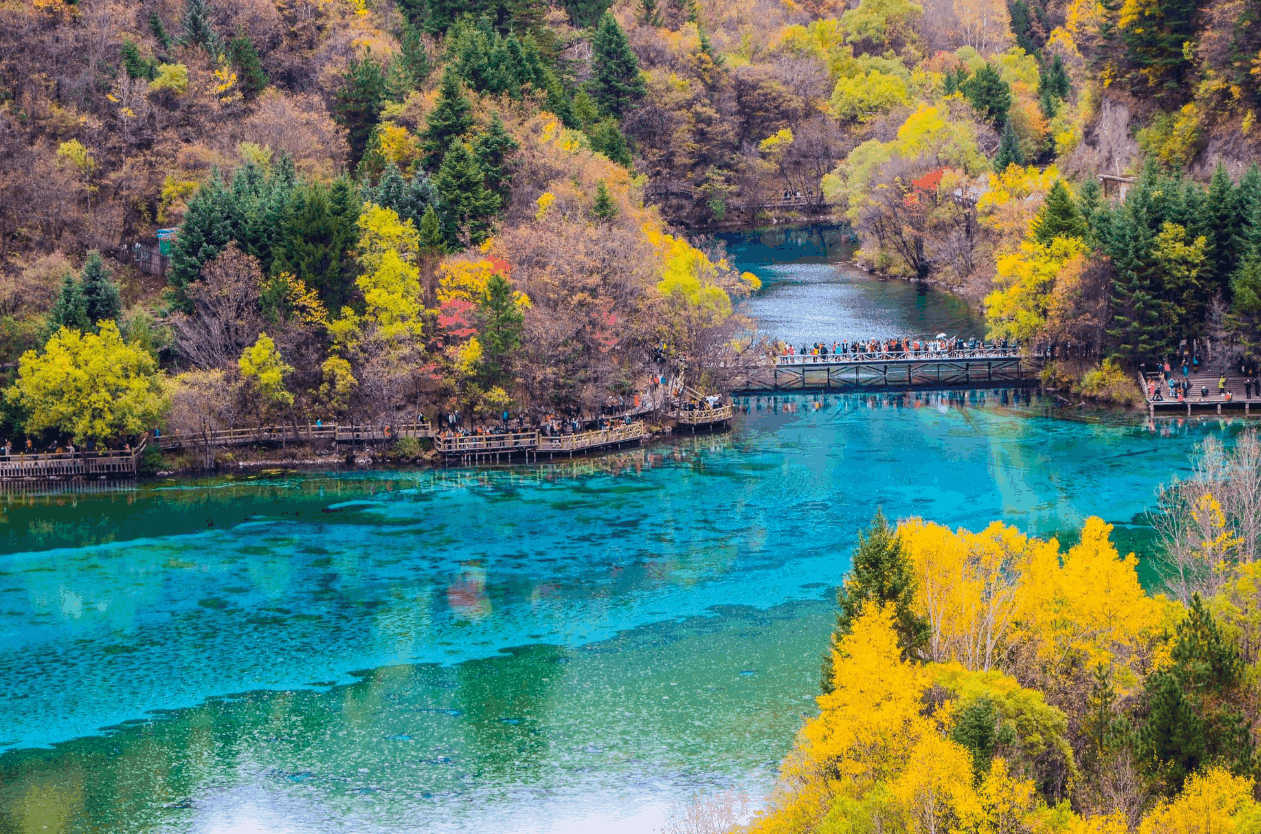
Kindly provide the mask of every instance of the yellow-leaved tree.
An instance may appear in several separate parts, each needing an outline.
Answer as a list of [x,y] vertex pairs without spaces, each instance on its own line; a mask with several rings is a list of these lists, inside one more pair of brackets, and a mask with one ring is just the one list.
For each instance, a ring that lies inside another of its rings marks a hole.
[[1022,608],[1016,631],[1017,640],[1028,649],[1021,658],[1027,675],[1038,669],[1045,680],[1062,677],[1074,669],[1112,668],[1114,683],[1123,691],[1137,686],[1147,651],[1174,615],[1165,598],[1149,596],[1139,584],[1135,554],[1122,557],[1109,539],[1113,527],[1095,516],[1085,521],[1080,542],[1062,555],[1050,548],[1037,549],[1022,579]]
[[1182,791],[1178,796],[1159,805],[1144,819],[1139,829],[1139,834],[1244,834],[1261,830],[1261,808],[1253,798],[1253,780],[1232,775],[1229,771],[1215,766],[1188,778]]
[[920,804],[935,788],[930,777],[912,777],[900,786],[900,795],[890,790],[888,782],[902,772],[921,738],[937,733],[933,721],[921,714],[921,697],[929,681],[923,666],[902,659],[896,631],[894,608],[868,604],[854,623],[851,632],[836,644],[832,658],[836,688],[818,698],[820,714],[803,727],[795,751],[782,769],[781,790],[772,800],[771,808],[755,820],[750,831],[767,833],[813,829],[838,802],[847,814],[879,819],[897,814],[900,803]]
[[146,351],[124,341],[116,324],[111,320],[103,320],[96,334],[64,328],[50,338],[42,351],[27,351],[20,359],[17,379],[7,393],[8,401],[28,414],[25,425],[28,433],[51,429],[73,438],[76,443],[111,441],[142,434],[157,424],[168,406],[160,384],[155,359]]
[[419,235],[411,219],[401,220],[394,210],[366,202],[358,220],[360,239],[357,261],[362,273],[355,281],[364,298],[365,308],[361,318],[347,308],[330,329],[339,345],[353,346],[366,335],[365,328],[380,339],[397,340],[421,335],[424,310],[418,261],[420,249]]
[[1020,579],[1029,562],[1043,549],[1057,550],[1058,545],[1026,537],[1015,529],[995,521],[979,534],[964,530],[954,532],[943,526],[914,519],[899,524],[899,532],[918,577],[917,606],[930,624],[930,659],[941,662],[957,661],[970,670],[989,670],[1001,662],[1011,646],[1013,626],[1020,610]]
[[273,340],[265,333],[260,334],[254,345],[245,348],[238,362],[238,366],[261,424],[274,417],[284,408],[293,404],[294,396],[285,386],[284,377],[294,370],[281,357]]

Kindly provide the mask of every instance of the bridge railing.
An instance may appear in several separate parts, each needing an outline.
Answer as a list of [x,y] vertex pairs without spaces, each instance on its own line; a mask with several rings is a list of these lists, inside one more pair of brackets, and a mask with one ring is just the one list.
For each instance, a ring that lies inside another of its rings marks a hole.
[[935,350],[929,349],[898,351],[851,351],[822,355],[802,354],[779,355],[774,357],[775,364],[782,366],[855,363],[879,361],[906,361],[911,360],[934,361],[954,359],[978,359],[1017,358],[1028,355],[1022,349],[1015,347],[978,347],[972,348]]
[[636,421],[628,424],[615,425],[605,429],[600,429],[574,434],[553,436],[541,435],[538,440],[537,451],[548,452],[574,451],[638,440],[647,436],[647,430],[643,422]]

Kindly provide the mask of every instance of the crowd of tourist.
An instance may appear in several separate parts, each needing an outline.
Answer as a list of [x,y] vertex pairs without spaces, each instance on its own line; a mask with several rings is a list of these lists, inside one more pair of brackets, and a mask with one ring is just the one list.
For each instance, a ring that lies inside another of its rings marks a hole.
[[1019,345],[1006,339],[987,341],[973,337],[948,337],[941,333],[936,338],[902,337],[886,339],[822,342],[794,346],[777,341],[772,352],[784,363],[789,357],[800,356],[819,357],[828,362],[827,357],[832,357],[830,361],[856,361],[879,358],[909,359],[914,358],[931,358],[954,352],[975,351],[1003,354],[1015,352]]
[[1167,359],[1158,365],[1159,371],[1146,374],[1147,400],[1154,402],[1174,401],[1187,402],[1197,397],[1200,402],[1209,401],[1215,395],[1221,402],[1233,402],[1236,396],[1237,379],[1243,379],[1243,400],[1261,399],[1261,380],[1258,376],[1258,367],[1241,358],[1231,365],[1231,370],[1237,369],[1237,377],[1233,382],[1225,365],[1217,373],[1216,385],[1210,387],[1211,374],[1208,380],[1204,378],[1205,364],[1197,353],[1184,352],[1173,360]]

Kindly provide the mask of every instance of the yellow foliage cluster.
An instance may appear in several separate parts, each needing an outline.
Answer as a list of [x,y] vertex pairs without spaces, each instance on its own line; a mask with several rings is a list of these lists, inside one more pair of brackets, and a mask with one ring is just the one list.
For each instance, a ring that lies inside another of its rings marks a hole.
[[96,168],[96,161],[84,145],[76,138],[62,143],[58,146],[57,157],[71,165],[83,176],[89,176]]
[[732,301],[720,278],[720,271],[730,271],[725,262],[714,263],[702,252],[683,239],[665,233],[658,223],[649,222],[644,225],[643,230],[645,236],[658,253],[661,265],[661,278],[656,287],[662,295],[682,306],[684,310],[698,317],[703,325],[714,326],[727,319],[733,312]]
[[[487,285],[490,277],[503,269],[503,265],[488,258],[473,259],[461,256],[445,259],[438,267],[439,276],[436,296],[441,304],[453,300],[460,300],[475,304],[480,303],[486,293]],[[530,301],[527,295],[520,291],[514,291],[514,301],[519,309],[528,309]],[[490,244],[487,248],[493,248],[493,239]]]
[[1030,238],[1022,242],[1018,251],[997,257],[994,290],[985,298],[986,312],[991,334],[1000,338],[1009,338],[1028,343],[1041,334],[1046,326],[1053,291],[1058,277],[1067,265],[1081,258],[1086,252],[1086,244],[1078,238],[1057,237],[1049,244],[1042,244]]
[[1125,670],[1168,622],[1167,601],[1146,594],[1138,582],[1134,554],[1122,558],[1109,540],[1111,526],[1094,517],[1086,520],[1080,543],[1062,554],[1055,539],[1044,541],[1026,536],[996,521],[980,533],[958,531],[913,519],[898,526],[918,578],[917,605],[927,617],[932,631],[929,657],[936,661],[955,661],[972,670],[988,670],[1013,657],[1035,662],[1048,673],[1080,663],[1092,667],[1102,664]]
[[[1119,691],[1135,687],[1152,666],[1151,649],[1181,609],[1160,597],[1149,597],[1138,584],[1134,554],[1122,558],[1109,538],[1111,527],[1096,517],[1085,521],[1078,544],[1062,552],[1056,539],[1038,540],[997,522],[977,534],[912,519],[900,523],[896,532],[914,571],[917,587],[914,608],[931,623],[930,662],[921,664],[903,657],[894,605],[869,602],[832,650],[835,690],[818,697],[819,716],[805,722],[768,807],[747,828],[756,834],[805,831],[836,834],[877,831],[1072,834],[1126,834],[1131,830],[1124,815],[1078,816],[1066,802],[1048,802],[1046,776],[1057,773],[1064,791],[1078,778],[1066,713],[1046,700],[1053,681],[1083,668],[1111,667]],[[1210,768],[1190,778],[1182,795],[1154,807],[1143,822],[1139,834],[1255,831],[1261,812],[1251,797],[1252,781]],[[970,726],[963,718],[981,708],[992,718],[997,743],[988,754],[965,746]],[[1008,661],[1021,669],[1022,680],[1042,678],[1036,690],[999,668]],[[1260,568],[1250,575],[1244,594],[1261,579]]]
[[358,221],[360,235],[358,263],[363,272],[355,281],[365,300],[365,310],[362,320],[348,309],[343,311],[340,321],[331,328],[336,341],[350,344],[358,339],[361,326],[367,324],[375,327],[378,335],[388,340],[420,335],[424,309],[421,295],[420,274],[417,262],[420,247],[419,236],[411,220],[401,220],[394,210],[366,202]]

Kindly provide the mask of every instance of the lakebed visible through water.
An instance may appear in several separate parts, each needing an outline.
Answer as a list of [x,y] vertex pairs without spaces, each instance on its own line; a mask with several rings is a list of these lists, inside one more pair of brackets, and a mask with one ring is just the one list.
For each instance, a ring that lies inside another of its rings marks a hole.
[[[856,532],[877,511],[976,528],[998,518],[1033,533],[1070,535],[1088,514],[1116,523],[1123,542],[1142,541],[1138,520],[1160,482],[1186,470],[1194,445],[1208,433],[1233,433],[1238,425],[1211,421],[1149,425],[1123,418],[1089,422],[1048,417],[1050,404],[1023,392],[986,391],[894,397],[810,396],[751,401],[730,432],[649,447],[593,462],[511,469],[325,474],[161,484],[99,495],[6,498],[0,543],[0,831],[139,832],[652,831],[672,804],[727,787],[763,794],[816,692],[819,661],[832,622],[831,590],[846,569]],[[858,338],[879,325],[892,334],[969,326],[966,311],[933,294],[879,306],[905,289],[844,272],[798,247],[747,237],[729,240],[733,258],[771,281],[754,307],[779,292],[798,298],[815,274],[835,318],[782,337],[795,340]]]

